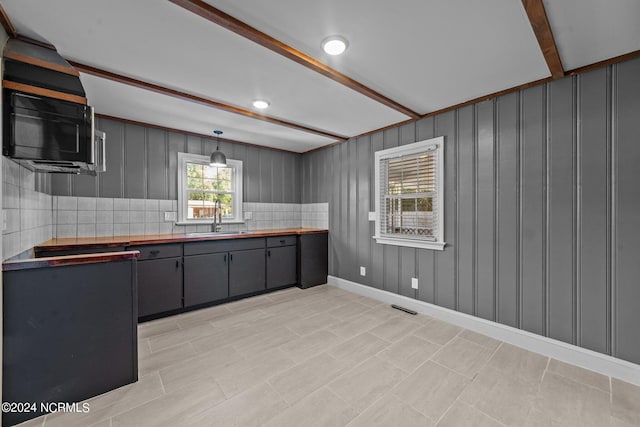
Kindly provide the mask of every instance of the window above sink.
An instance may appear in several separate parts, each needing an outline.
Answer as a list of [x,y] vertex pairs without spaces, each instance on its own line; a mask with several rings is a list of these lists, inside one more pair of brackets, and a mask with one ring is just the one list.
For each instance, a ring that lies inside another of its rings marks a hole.
[[[243,214],[242,210],[243,202],[243,162],[239,160],[227,159],[227,167],[221,167],[209,166],[209,156],[184,153],[178,153],[178,224],[209,224],[214,222],[214,217],[220,213],[222,218],[222,224],[237,223],[243,223]],[[217,200],[221,203],[219,208],[215,206]]]

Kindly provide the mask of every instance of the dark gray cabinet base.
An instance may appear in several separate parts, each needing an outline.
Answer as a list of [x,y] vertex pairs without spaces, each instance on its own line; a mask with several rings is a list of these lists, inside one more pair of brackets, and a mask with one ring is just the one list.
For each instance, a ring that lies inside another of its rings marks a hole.
[[229,293],[230,297],[254,293],[265,290],[265,248],[248,250],[229,252]]
[[138,261],[139,316],[145,316],[182,308],[182,299],[183,295],[182,282],[182,267],[181,269],[182,258],[175,257],[162,259]]
[[289,285],[295,285],[297,280],[296,267],[296,246],[285,246],[281,247],[267,248],[267,271],[266,288],[271,289]]
[[229,294],[228,271],[228,253],[215,253],[211,254],[184,256],[184,303],[185,307],[198,305],[228,298]]
[[298,245],[298,279],[297,283],[300,288],[306,288],[327,283],[328,267],[328,232],[321,233],[303,234],[299,236]]
[[137,319],[136,264],[135,260],[8,271],[3,273],[3,361],[2,396],[4,402],[37,402],[38,412],[3,413],[2,425],[8,426],[39,416],[40,402],[78,402],[127,384],[137,381]]

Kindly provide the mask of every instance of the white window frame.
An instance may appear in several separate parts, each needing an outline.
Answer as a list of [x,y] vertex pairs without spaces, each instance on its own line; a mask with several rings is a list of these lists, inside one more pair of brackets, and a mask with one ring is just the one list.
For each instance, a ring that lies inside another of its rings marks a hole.
[[[438,250],[444,250],[446,243],[444,240],[444,175],[443,171],[444,165],[444,136],[433,138],[406,145],[400,146],[378,151],[374,153],[375,163],[374,167],[375,171],[375,234],[373,237],[377,243],[408,247]],[[433,150],[435,148],[438,152],[436,163],[436,193],[438,208],[436,211],[437,217],[437,226],[434,232],[434,236],[435,240],[431,241],[417,238],[413,238],[406,236],[392,237],[381,234],[381,215],[384,214],[381,203],[380,174],[380,165],[382,160],[411,155]]]
[[[175,224],[182,225],[209,224],[214,223],[213,219],[187,219],[187,195],[186,163],[196,163],[209,165],[210,157],[201,155],[186,153],[178,153],[178,175],[177,179],[178,183],[177,187],[178,193],[178,222]],[[239,160],[227,159],[227,165],[234,168],[233,178],[235,191],[233,197],[234,217],[230,219],[222,219],[222,224],[244,223],[243,216],[243,162]]]

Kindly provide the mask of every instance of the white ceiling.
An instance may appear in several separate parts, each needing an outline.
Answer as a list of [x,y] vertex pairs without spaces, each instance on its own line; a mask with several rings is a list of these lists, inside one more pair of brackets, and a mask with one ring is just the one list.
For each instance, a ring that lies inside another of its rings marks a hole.
[[[550,75],[521,2],[512,0],[312,0],[207,0],[211,5],[313,57],[412,110],[422,114],[542,78]],[[349,137],[409,119],[404,115],[212,23],[167,1],[149,0],[0,0],[19,34],[53,44],[64,57],[91,66],[250,110],[253,98],[265,97],[273,104],[265,113],[279,119]],[[332,143],[333,139],[257,120],[84,74],[82,78],[90,103],[100,113],[205,134],[219,128],[231,139],[300,152]],[[565,69],[571,69],[640,49],[640,3],[636,0],[564,0],[560,2],[544,1]],[[344,35],[350,42],[349,50],[341,57],[329,57],[319,49],[322,38],[334,34]]]

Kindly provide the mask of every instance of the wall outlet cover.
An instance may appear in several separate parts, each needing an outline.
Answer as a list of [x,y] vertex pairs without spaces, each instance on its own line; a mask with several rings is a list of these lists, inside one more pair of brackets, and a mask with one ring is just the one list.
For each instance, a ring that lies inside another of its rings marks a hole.
[[411,281],[411,285],[412,289],[418,289],[418,278],[412,278]]
[[362,266],[360,266],[360,275],[362,276],[366,276],[366,267]]
[[243,216],[244,216],[245,221],[246,220],[251,220],[252,218],[252,214],[254,214],[250,211],[245,211]]
[[371,221],[375,221],[376,219],[376,212],[368,212],[368,220]]
[[175,212],[164,212],[164,220],[165,222],[169,222],[176,221],[177,219],[177,213]]

